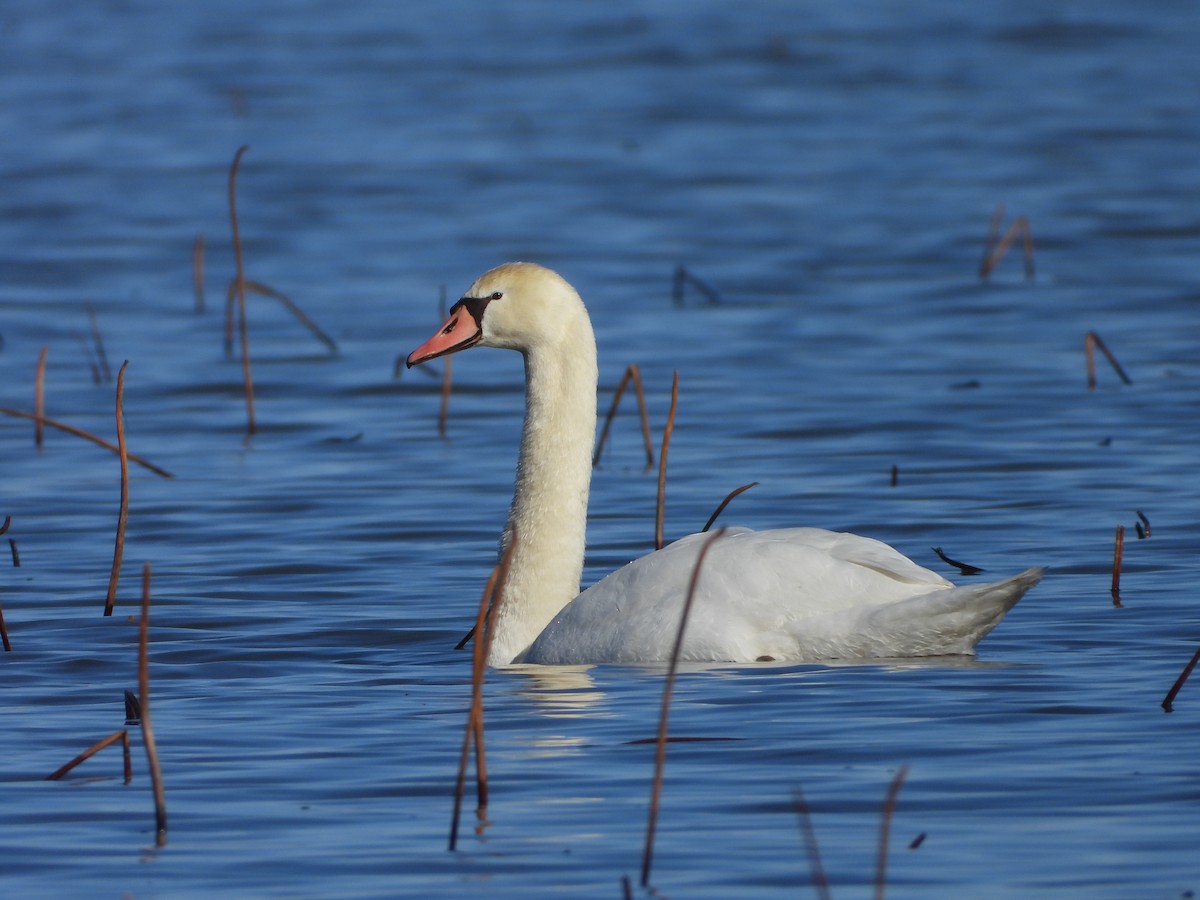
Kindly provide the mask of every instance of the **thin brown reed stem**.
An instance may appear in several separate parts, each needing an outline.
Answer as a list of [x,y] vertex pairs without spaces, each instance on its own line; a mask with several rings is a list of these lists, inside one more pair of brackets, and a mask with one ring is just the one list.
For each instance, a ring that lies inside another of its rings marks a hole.
[[903,765],[897,772],[890,785],[885,799],[882,812],[877,854],[875,893],[875,900],[883,900],[886,886],[886,870],[891,823],[893,818],[898,795],[903,782],[909,771],[909,765]]
[[1089,331],[1085,336],[1085,351],[1087,367],[1087,381],[1089,390],[1094,390],[1096,386],[1095,361],[1095,349],[1099,348],[1123,382],[1128,385],[1133,383],[1105,343],[1095,331]]
[[0,536],[4,535],[10,529],[12,520],[11,514],[6,516],[2,525],[0,525]]
[[488,797],[486,759],[484,748],[483,719],[483,683],[494,630],[494,625],[503,596],[503,589],[509,567],[518,542],[518,535],[514,532],[499,564],[493,569],[480,600],[475,626],[472,631],[475,636],[472,664],[472,698],[464,736],[456,782],[448,849],[452,851],[456,850],[462,802],[472,739],[476,742],[477,810],[487,809]]
[[46,778],[49,780],[59,780],[70,771],[100,751],[117,742],[122,742],[124,748],[125,764],[125,784],[129,783],[131,779],[131,768],[129,758],[129,741],[127,729],[122,729],[95,743]]
[[205,258],[205,239],[203,233],[198,233],[194,240],[192,256],[192,266],[194,297],[194,309],[196,314],[203,314],[205,310],[205,274],[204,270]]
[[1124,540],[1124,525],[1117,525],[1115,533],[1114,556],[1112,570],[1111,593],[1114,606],[1120,606],[1120,585]]
[[732,500],[739,495],[744,492],[760,484],[756,481],[741,486],[730,492],[718,506],[714,511],[701,530],[701,533],[707,532],[715,522],[721,513]]
[[[58,421],[9,407],[0,407],[0,414],[39,422],[44,425],[87,440],[115,453],[120,453],[119,447],[104,439],[83,430]],[[137,455],[129,453],[127,459],[165,478],[174,478],[171,473]]]
[[999,234],[1005,213],[1005,203],[999,202],[996,207],[990,220],[983,255],[981,261],[981,273],[987,265],[992,252],[999,238]]
[[151,719],[149,686],[148,649],[148,629],[149,625],[151,569],[148,562],[143,565],[141,612],[139,631],[138,679],[142,730],[155,806],[156,830],[156,846],[161,847],[167,844],[167,818],[164,788]]
[[248,333],[246,311],[246,283],[237,214],[235,189],[237,172],[244,152],[249,149],[247,145],[243,145],[237,151],[231,165],[228,183],[228,195],[236,275],[235,283],[238,302],[238,313],[244,386],[247,410],[247,435],[252,437],[256,432],[253,382],[248,343]]
[[2,607],[0,609],[0,643],[2,643],[3,649],[6,652],[11,652],[12,648],[11,644],[4,620]]
[[1180,674],[1162,701],[1162,708],[1167,712],[1173,711],[1173,703],[1177,695],[1194,669],[1200,661],[1200,648],[1198,648]]
[[85,305],[89,321],[89,327],[102,378],[105,383],[112,383],[112,375],[94,307],[89,300]]
[[111,616],[113,611],[123,555],[125,531],[128,517],[129,486],[128,471],[128,460],[125,442],[123,400],[124,378],[128,360],[122,364],[118,374],[116,393],[116,427],[120,468],[120,501],[113,560],[103,616]]
[[614,395],[601,432],[593,458],[593,468],[598,464],[620,401],[627,384],[633,383],[638,404],[647,460],[647,470],[654,465],[654,458],[647,410],[639,367],[632,362],[626,369],[615,390]]
[[811,880],[820,900],[833,900],[828,879],[823,867],[819,846],[811,818],[811,813],[801,789],[798,787],[793,790],[793,808],[796,813],[809,862]]
[[678,372],[676,369],[673,375],[671,401],[666,424],[664,429],[659,464],[656,515],[655,548],[660,550],[663,546],[666,469],[669,445],[673,430],[677,407],[679,379]]
[[43,346],[40,351],[35,371],[35,400],[34,404],[35,412],[35,447],[40,451],[43,446],[43,427],[45,400],[45,386],[44,388],[46,359],[48,347]]
[[12,564],[14,568],[21,566],[19,551],[16,543],[12,538],[8,538],[8,542],[10,546],[10,551],[12,559]]
[[667,738],[669,708],[680,655],[682,651],[686,628],[701,570],[706,556],[713,544],[725,534],[726,529],[722,528],[712,534],[702,545],[692,572],[681,613],[675,642],[673,647],[664,687],[656,745],[655,766],[641,872],[641,886],[647,886],[651,868],[654,842],[661,795]]
[[979,271],[980,279],[986,280],[1005,255],[1015,241],[1018,235],[1022,236],[1026,279],[1031,281],[1035,276],[1033,243],[1029,219],[1024,215],[1018,215],[1002,238],[997,243],[994,239],[999,227],[998,217],[1003,217],[1003,205],[993,215],[987,242],[987,249]]
[[451,356],[447,356],[443,361],[443,374],[441,388],[441,395],[438,422],[438,432],[440,437],[445,437],[447,433],[447,428],[449,405],[452,389],[453,368]]

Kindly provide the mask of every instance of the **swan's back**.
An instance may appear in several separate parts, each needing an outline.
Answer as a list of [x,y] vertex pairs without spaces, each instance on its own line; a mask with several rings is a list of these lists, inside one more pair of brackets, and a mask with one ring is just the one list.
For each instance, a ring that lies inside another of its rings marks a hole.
[[[793,660],[967,654],[1040,577],[1042,570],[1032,570],[1001,583],[959,588],[877,540],[811,528],[792,528],[759,532],[733,528],[711,545],[701,572],[680,658],[687,660],[747,662],[763,659]],[[687,590],[701,548],[711,535],[695,534],[637,560],[605,577],[566,606],[534,641],[523,661],[549,664],[599,662],[652,662],[670,659]]]

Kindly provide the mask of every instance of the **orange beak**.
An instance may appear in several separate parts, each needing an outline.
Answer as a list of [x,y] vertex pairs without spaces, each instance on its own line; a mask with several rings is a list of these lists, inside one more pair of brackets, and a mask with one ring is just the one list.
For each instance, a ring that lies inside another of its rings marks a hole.
[[451,309],[450,316],[442,328],[429,339],[409,354],[406,364],[409,368],[435,358],[469,348],[482,340],[482,328],[465,304],[459,302]]

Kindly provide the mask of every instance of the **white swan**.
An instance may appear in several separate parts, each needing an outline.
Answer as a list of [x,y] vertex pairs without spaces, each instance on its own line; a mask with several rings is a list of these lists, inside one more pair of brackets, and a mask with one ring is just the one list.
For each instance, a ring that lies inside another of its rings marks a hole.
[[[408,367],[476,345],[518,350],[525,360],[526,407],[514,496],[500,547],[506,547],[514,530],[519,536],[508,573],[489,660],[492,666],[519,662],[551,664],[667,661],[671,654],[688,585],[706,535],[694,534],[626,565],[577,596],[584,560],[586,516],[596,418],[597,365],[594,335],[584,304],[575,290],[555,272],[531,263],[508,263],[483,274],[451,309],[447,324],[406,358]],[[1036,567],[999,583],[959,588],[878,540],[810,528],[791,528],[759,532],[736,528],[712,544],[700,576],[681,656],[684,660],[737,662],[966,654],[1040,578],[1044,570]]]

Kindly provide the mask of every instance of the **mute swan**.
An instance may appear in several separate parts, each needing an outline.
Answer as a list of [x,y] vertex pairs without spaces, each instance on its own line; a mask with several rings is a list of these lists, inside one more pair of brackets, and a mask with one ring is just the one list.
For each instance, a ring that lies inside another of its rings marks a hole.
[[[519,350],[525,361],[526,406],[514,495],[500,547],[506,548],[514,531],[519,535],[507,577],[489,659],[493,667],[518,662],[552,664],[667,661],[670,657],[690,577],[706,535],[694,534],[628,564],[579,594],[596,415],[597,366],[595,340],[588,315],[579,294],[557,273],[532,263],[504,264],[483,274],[451,309],[446,325],[407,357],[408,367],[477,345]],[[712,545],[700,576],[681,656],[684,660],[737,662],[968,654],[1045,571],[1037,567],[998,583],[959,588],[877,540],[811,528],[789,528],[759,532],[734,528]]]

